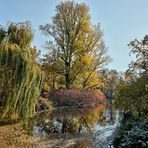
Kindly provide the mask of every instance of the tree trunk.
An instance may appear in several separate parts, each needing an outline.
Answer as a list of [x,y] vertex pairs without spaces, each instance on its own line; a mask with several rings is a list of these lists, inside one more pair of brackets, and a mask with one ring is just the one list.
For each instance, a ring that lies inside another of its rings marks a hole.
[[70,69],[70,62],[65,62],[66,71],[65,76],[65,82],[66,80],[65,84],[66,82],[66,87],[67,89],[71,89],[71,82]]
[[67,122],[65,121],[63,121],[62,128],[61,132],[64,133],[66,132],[67,124]]
[[66,73],[68,74],[65,74],[66,87],[68,89],[72,88],[71,87],[71,85],[70,74]]
[[55,90],[55,87],[56,77],[53,76],[52,83],[52,89]]

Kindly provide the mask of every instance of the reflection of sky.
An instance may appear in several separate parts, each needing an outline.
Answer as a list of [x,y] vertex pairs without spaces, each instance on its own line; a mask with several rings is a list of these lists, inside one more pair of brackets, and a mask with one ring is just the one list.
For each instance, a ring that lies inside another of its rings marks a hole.
[[[91,19],[94,24],[100,22],[105,34],[104,38],[106,43],[107,47],[109,47],[109,55],[113,58],[113,62],[108,66],[111,68],[117,69],[121,71],[127,69],[127,64],[131,61],[131,57],[129,57],[129,50],[127,46],[128,43],[135,38],[142,39],[144,35],[148,33],[148,10],[147,8],[148,4],[148,0],[75,0],[78,2],[83,2],[87,3],[90,7],[91,15]],[[38,29],[39,29],[39,25],[49,22],[54,14],[55,7],[57,3],[62,0],[0,0],[0,23],[5,26],[8,21],[19,22],[28,20],[32,22],[32,25],[34,29],[35,34],[34,39],[34,45],[35,45],[44,52],[43,47],[45,40],[45,38]]]

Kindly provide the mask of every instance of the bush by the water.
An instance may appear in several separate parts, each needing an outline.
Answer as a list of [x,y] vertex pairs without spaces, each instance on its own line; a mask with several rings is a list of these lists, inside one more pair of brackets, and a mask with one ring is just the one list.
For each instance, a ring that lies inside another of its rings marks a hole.
[[49,100],[53,101],[56,105],[69,106],[81,106],[79,107],[93,106],[98,105],[100,103],[105,103],[105,96],[102,94],[96,91],[92,91],[92,90],[90,91],[74,89],[69,89],[71,90],[65,89],[58,89],[60,90],[55,90],[50,92],[49,95]]
[[118,148],[147,148],[148,146],[148,120],[147,118],[145,119],[142,118],[138,120],[137,121],[133,119],[131,119],[123,123],[119,132],[119,134],[115,139],[114,144],[115,148],[117,147]]

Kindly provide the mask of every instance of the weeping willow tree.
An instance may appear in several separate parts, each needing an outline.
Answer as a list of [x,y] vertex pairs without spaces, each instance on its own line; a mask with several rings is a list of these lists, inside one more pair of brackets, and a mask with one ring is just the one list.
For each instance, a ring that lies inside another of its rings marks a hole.
[[40,88],[42,80],[42,72],[41,72],[39,67],[35,61],[33,59],[31,49],[32,33],[30,24],[27,22],[28,23],[17,24],[11,23],[9,26],[7,32],[6,30],[5,32],[3,28],[0,29],[0,99],[1,103],[0,112],[0,118],[24,118],[32,116],[35,114],[35,106],[40,92]]

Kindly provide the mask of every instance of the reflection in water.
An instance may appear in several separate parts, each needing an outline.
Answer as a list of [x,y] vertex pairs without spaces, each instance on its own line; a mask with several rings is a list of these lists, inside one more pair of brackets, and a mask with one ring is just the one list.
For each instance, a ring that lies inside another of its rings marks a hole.
[[[67,144],[72,143],[70,144],[75,143],[75,147],[79,147],[77,146],[80,145],[84,147],[107,147],[112,139],[111,138],[113,133],[117,126],[119,122],[118,116],[118,112],[111,107],[107,108],[102,105],[97,106],[99,107],[93,108],[71,108],[73,107],[67,108],[59,108],[49,112],[43,112],[39,114],[33,119],[28,120],[24,122],[24,120],[22,126],[25,133],[26,134],[30,137],[30,136],[35,137],[36,141],[39,140],[39,141],[42,139],[48,142],[52,148],[60,145],[62,144],[64,145],[60,147],[65,147]],[[55,143],[53,144],[48,141],[52,139]],[[16,131],[20,130],[15,127]]]
[[40,131],[40,132],[47,133],[47,135],[53,133],[60,133],[58,134],[67,133],[73,134],[80,133],[84,133],[91,130],[91,129],[95,128],[95,125],[98,124],[103,124],[104,120],[103,113],[103,106],[98,106],[98,107],[93,109],[79,108],[63,108],[57,109],[52,112],[44,112],[35,117],[35,122],[36,122],[35,126],[37,126]]

